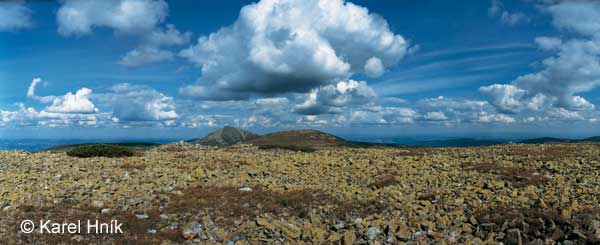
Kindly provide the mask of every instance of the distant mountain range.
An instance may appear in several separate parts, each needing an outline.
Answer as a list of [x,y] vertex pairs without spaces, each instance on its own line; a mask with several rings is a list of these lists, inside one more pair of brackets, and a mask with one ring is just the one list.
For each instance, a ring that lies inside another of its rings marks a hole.
[[204,145],[215,146],[226,146],[241,143],[245,143],[252,144],[263,149],[284,149],[309,152],[316,150],[329,149],[339,147],[362,147],[385,146],[401,146],[396,144],[385,144],[348,141],[334,135],[315,130],[297,130],[283,131],[262,135],[262,136],[231,127],[225,127],[209,133],[205,138],[192,140],[187,142]]
[[[350,141],[334,135],[315,130],[295,130],[275,132],[261,136],[253,133],[232,127],[227,126],[223,128],[209,133],[206,137],[189,141],[190,142],[204,145],[219,146],[226,146],[241,143],[247,143],[255,145],[261,148],[277,148],[308,151],[338,147],[342,146],[353,147],[455,147],[488,146],[502,144],[512,142],[507,140],[463,138],[436,140],[416,141],[405,143],[377,143],[358,141]],[[600,136],[597,136],[584,139],[567,139],[547,137],[528,139],[515,142],[525,144],[564,143],[591,142],[600,142]]]
[[466,138],[460,138],[456,139],[438,140],[422,141],[418,141],[407,145],[413,146],[428,147],[457,147],[478,146],[485,146],[496,145],[500,144],[507,143],[507,141],[495,140],[480,139]]
[[591,137],[583,139],[564,139],[560,138],[546,137],[523,140],[518,143],[529,144],[533,144],[554,143],[569,143],[590,142],[600,142],[600,136],[593,136],[595,137]]
[[[403,141],[391,139],[390,142],[382,142],[376,143],[369,140],[357,141],[347,140],[337,136],[316,130],[295,130],[275,132],[270,134],[260,135],[234,127],[226,126],[208,134],[206,137],[186,141],[190,143],[212,146],[223,147],[241,143],[247,143],[252,144],[264,149],[269,149],[273,148],[294,150],[301,151],[310,151],[340,147],[457,147],[486,146],[509,143],[513,142],[506,140],[463,138],[433,140],[405,140]],[[514,143],[529,144],[569,143],[590,142],[600,142],[600,136],[596,136],[583,139],[570,139],[547,137],[535,138],[518,141]],[[30,150],[34,151],[43,149],[55,152],[64,152],[76,146],[87,144],[93,144],[96,142],[86,142],[83,144],[53,144],[58,146],[47,148],[50,146],[33,148],[18,147],[17,143],[22,145],[27,142],[7,142],[7,144],[15,144],[15,147],[4,147],[7,149],[17,149]],[[134,142],[123,142],[119,143],[108,143],[127,147],[138,150],[150,148],[161,144],[154,143]],[[52,145],[52,142],[45,144]]]
[[[161,145],[161,144],[157,143],[139,142],[125,142],[123,143],[102,143],[102,144],[108,145],[121,146],[129,149],[135,151],[139,151],[144,150]],[[71,150],[76,147],[88,145],[92,145],[101,144],[101,143],[81,143],[83,144],[69,144],[56,146],[45,149],[44,151],[57,152],[67,152]]]

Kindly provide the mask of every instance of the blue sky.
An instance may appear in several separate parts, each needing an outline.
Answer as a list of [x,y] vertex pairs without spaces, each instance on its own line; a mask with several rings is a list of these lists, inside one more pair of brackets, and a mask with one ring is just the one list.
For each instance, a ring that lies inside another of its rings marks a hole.
[[314,128],[350,137],[458,136],[511,138],[541,136],[581,137],[600,134],[597,109],[600,79],[600,3],[593,1],[466,1],[458,3],[447,1],[300,1],[282,0],[244,1],[189,1],[131,0],[91,1],[0,1],[0,136],[4,138],[193,138],[227,124],[262,133],[287,129]]

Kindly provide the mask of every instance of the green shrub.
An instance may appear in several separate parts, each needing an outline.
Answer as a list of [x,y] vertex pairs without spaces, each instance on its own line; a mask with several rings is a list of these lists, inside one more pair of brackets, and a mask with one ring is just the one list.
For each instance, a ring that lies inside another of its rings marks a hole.
[[112,157],[110,158],[119,157],[124,157],[133,156],[134,152],[128,148],[120,146],[103,144],[96,144],[92,145],[87,145],[77,146],[67,152],[68,156],[84,158],[93,157]]

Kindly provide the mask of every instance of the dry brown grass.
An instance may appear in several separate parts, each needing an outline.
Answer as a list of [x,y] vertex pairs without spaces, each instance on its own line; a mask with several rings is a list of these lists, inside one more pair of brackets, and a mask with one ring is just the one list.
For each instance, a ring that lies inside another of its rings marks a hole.
[[120,169],[121,168],[125,170],[137,170],[141,171],[145,169],[146,169],[147,165],[142,163],[137,163],[139,164],[129,162],[123,163],[125,164],[120,165]]
[[[48,207],[25,206],[13,211],[10,218],[6,217],[1,220],[8,223],[13,227],[19,227],[21,221],[26,219],[35,221],[52,219],[51,220],[58,223],[67,222],[69,223],[74,222],[81,221],[82,235],[87,241],[78,242],[71,239],[75,234],[23,234],[20,238],[22,242],[29,244],[86,244],[90,241],[102,241],[120,244],[138,244],[159,243],[164,239],[170,239],[173,241],[183,241],[178,232],[176,237],[170,236],[160,233],[153,235],[147,233],[148,229],[155,228],[159,220],[157,212],[150,213],[150,219],[139,219],[132,214],[123,212],[116,211],[110,214],[101,214],[99,209],[89,206],[74,206],[63,203]],[[123,234],[87,234],[85,222],[88,220],[108,223],[112,220],[118,220],[122,225]]]
[[535,169],[526,167],[518,166],[512,166],[508,167],[499,165],[495,163],[485,162],[483,163],[471,163],[463,164],[462,167],[465,170],[470,171],[474,171],[482,173],[488,173],[497,175],[503,180],[507,181],[511,183],[516,187],[522,187],[530,185],[536,186],[545,184],[549,179],[545,176],[544,176],[543,172]]
[[408,149],[403,149],[399,151],[398,151],[393,155],[400,156],[425,156],[434,154],[438,151],[436,149],[430,148],[406,148]]
[[366,186],[373,189],[378,189],[393,185],[400,183],[393,175],[386,174],[384,175],[380,175],[374,178],[375,179]]
[[195,212],[198,210],[207,210],[215,213],[215,215],[224,217],[225,223],[230,224],[237,220],[241,220],[254,217],[258,214],[267,213],[272,213],[278,215],[284,213],[291,216],[301,217],[306,217],[311,208],[334,204],[334,199],[328,195],[320,191],[314,190],[299,190],[284,192],[277,192],[269,191],[260,187],[252,187],[252,192],[243,192],[234,187],[202,186],[196,186],[182,190],[183,195],[171,195],[171,200],[168,209],[178,212]]
[[[202,186],[195,186],[180,190],[182,194],[159,194],[150,205],[144,209],[143,213],[148,215],[148,219],[139,219],[135,215],[137,211],[123,211],[115,210],[109,214],[101,214],[99,208],[95,208],[88,205],[73,205],[66,202],[47,207],[25,206],[12,211],[11,215],[1,219],[11,227],[17,227],[23,219],[37,220],[58,217],[57,222],[72,222],[78,220],[98,220],[105,223],[115,219],[122,223],[124,234],[110,234],[104,235],[82,234],[85,238],[82,244],[91,241],[121,244],[154,244],[166,239],[176,242],[184,242],[180,229],[160,229],[168,225],[168,221],[160,219],[160,214],[177,215],[179,221],[188,220],[201,211],[211,215],[216,223],[225,227],[236,227],[236,223],[254,220],[256,216],[269,213],[281,217],[290,217],[307,218],[312,210],[327,212],[341,219],[355,215],[366,216],[370,214],[381,214],[389,207],[384,202],[374,201],[344,201],[338,200],[321,191],[315,190],[297,190],[282,192],[269,191],[260,187],[252,187],[253,192],[242,192],[236,187]],[[78,243],[71,239],[73,235],[44,235],[28,234],[20,237],[21,241],[25,243],[34,243],[67,244]],[[157,234],[148,234],[149,229],[157,229]],[[167,199],[158,196],[167,195]]]
[[510,155],[522,157],[527,157],[527,159],[532,160],[548,161],[560,159],[567,157],[572,157],[578,155],[577,149],[578,145],[574,144],[546,144],[543,148],[537,147],[531,147],[519,145],[515,146],[510,146],[503,149],[503,153]]

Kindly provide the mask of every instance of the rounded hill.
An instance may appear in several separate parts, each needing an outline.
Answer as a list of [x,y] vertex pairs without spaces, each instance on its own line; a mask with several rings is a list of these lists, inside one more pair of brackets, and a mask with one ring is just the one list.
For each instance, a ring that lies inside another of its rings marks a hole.
[[264,149],[276,148],[305,151],[311,151],[323,149],[327,149],[352,145],[351,143],[339,137],[330,134],[315,130],[293,130],[289,131],[284,131],[267,134],[251,140],[246,141],[243,143],[249,143]]

